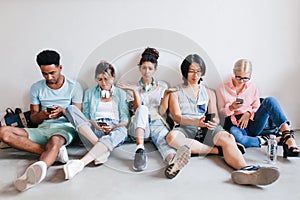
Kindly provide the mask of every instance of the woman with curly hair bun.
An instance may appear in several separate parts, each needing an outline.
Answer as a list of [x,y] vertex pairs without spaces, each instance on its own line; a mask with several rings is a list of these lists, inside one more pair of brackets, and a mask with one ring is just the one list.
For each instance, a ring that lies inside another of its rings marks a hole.
[[136,139],[136,150],[134,158],[133,169],[137,171],[145,170],[147,165],[147,157],[144,146],[144,141],[148,141],[151,140],[155,145],[165,161],[169,164],[174,163],[179,163],[183,167],[188,161],[189,153],[188,149],[184,147],[177,151],[166,143],[166,135],[168,134],[169,130],[168,126],[163,116],[168,108],[169,94],[173,92],[174,88],[168,89],[167,85],[161,81],[155,80],[154,75],[157,70],[159,52],[154,48],[147,47],[143,52],[138,65],[141,76],[140,80],[137,86],[132,86],[125,84],[120,84],[117,86],[132,92],[132,98],[128,100],[133,104],[134,117],[129,129],[130,134]]

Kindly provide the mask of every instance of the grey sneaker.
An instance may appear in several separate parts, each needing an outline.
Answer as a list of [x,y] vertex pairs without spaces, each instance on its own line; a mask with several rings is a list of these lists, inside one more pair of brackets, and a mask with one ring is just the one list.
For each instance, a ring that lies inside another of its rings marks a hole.
[[133,169],[137,171],[144,171],[142,170],[146,169],[147,161],[147,157],[145,153],[144,149],[140,148],[135,152],[134,162]]
[[251,166],[247,166],[245,167],[244,167],[239,170],[232,172],[231,176],[233,181],[234,182],[238,184],[245,185],[268,185],[274,182],[278,179],[280,174],[277,168],[273,167],[269,167]]
[[189,147],[185,145],[183,146],[182,146],[177,150],[176,154],[170,163],[165,170],[165,174],[167,178],[172,179],[176,176],[183,167],[188,163],[191,156],[191,152]]

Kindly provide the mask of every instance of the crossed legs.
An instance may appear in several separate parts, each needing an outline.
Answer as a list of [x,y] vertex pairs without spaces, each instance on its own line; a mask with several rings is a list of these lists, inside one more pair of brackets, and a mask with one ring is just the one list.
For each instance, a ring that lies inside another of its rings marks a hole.
[[7,127],[1,127],[0,130],[0,140],[4,142],[10,146],[19,150],[25,151],[36,154],[40,155],[40,161],[46,162],[47,168],[51,166],[55,161],[59,152],[60,148],[63,146],[66,141],[65,138],[59,135],[54,135],[50,138],[45,146],[45,147],[30,140],[27,133],[24,129],[20,128],[5,126]]
[[[23,191],[28,189],[34,186],[39,183],[45,178],[47,170],[57,159],[57,158],[62,146],[64,145],[66,141],[65,138],[59,135],[55,135],[51,136],[45,146],[40,145],[30,140],[27,133],[24,129],[20,128],[12,127],[0,127],[0,140],[4,142],[14,148],[36,154],[40,155],[40,161],[34,163],[28,167],[23,175],[17,179],[14,184],[19,191]],[[65,155],[68,152],[64,151]]]

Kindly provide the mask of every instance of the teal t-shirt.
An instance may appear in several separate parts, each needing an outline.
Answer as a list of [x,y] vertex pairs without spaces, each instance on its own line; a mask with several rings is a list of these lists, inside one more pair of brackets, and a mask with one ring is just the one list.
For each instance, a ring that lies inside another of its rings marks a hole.
[[[83,95],[83,90],[79,83],[70,79],[65,76],[65,80],[63,85],[61,88],[57,89],[52,89],[47,86],[45,78],[35,83],[31,86],[30,93],[30,103],[34,105],[40,105],[42,110],[46,109],[46,107],[54,105],[58,105],[64,108],[65,108],[73,103],[82,103]],[[44,120],[43,124],[44,123],[57,123],[68,122],[66,118],[64,117],[60,117],[60,118],[53,120],[54,119]]]

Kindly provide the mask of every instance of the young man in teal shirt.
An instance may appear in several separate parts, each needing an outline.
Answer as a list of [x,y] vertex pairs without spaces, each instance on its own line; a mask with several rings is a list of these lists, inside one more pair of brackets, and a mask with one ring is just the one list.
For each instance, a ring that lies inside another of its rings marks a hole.
[[0,140],[14,148],[40,155],[39,161],[34,163],[28,167],[23,175],[16,180],[14,184],[19,191],[23,191],[32,187],[39,183],[45,178],[47,170],[56,160],[65,164],[68,160],[68,155],[65,146],[71,143],[77,134],[77,132],[64,116],[66,107],[72,104],[76,106],[80,109],[82,105],[83,91],[80,84],[68,78],[61,73],[62,69],[62,65],[60,65],[60,55],[56,52],[52,50],[46,50],[38,53],[36,60],[39,66],[44,79],[37,82],[32,85],[30,91],[30,106],[31,114],[30,118],[33,123],[38,124],[38,128],[24,128],[10,127],[8,126],[0,128]]

